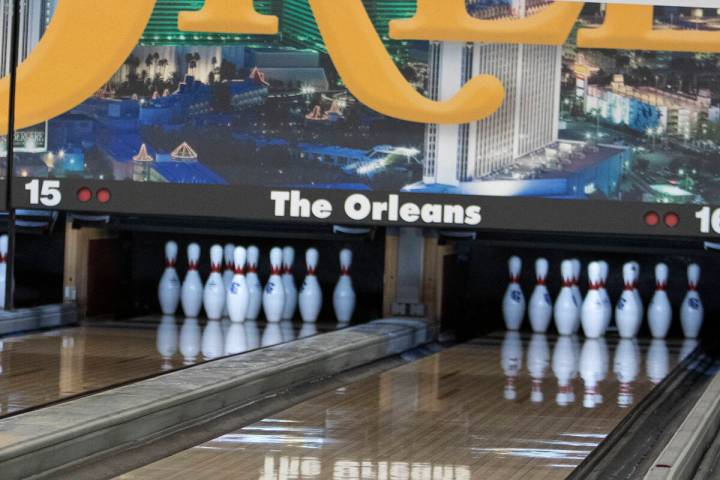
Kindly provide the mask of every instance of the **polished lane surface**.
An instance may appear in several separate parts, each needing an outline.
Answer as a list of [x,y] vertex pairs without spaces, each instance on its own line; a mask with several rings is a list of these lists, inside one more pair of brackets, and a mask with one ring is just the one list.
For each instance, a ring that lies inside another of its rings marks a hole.
[[[147,317],[119,326],[88,325],[18,336],[0,337],[0,417],[15,414],[45,405],[221,357],[281,343],[317,333],[319,328],[314,325],[294,325],[288,322],[271,325],[248,322],[233,325],[228,322],[209,322],[169,317]],[[329,329],[321,326],[320,331]]]
[[510,334],[496,340],[486,339],[455,347],[418,361],[328,392],[256,423],[119,477],[123,479],[251,479],[255,480],[332,479],[548,479],[565,478],[613,430],[635,404],[670,373],[671,367],[694,348],[693,342],[682,344],[655,340],[651,342],[557,339],[536,335],[529,339]]

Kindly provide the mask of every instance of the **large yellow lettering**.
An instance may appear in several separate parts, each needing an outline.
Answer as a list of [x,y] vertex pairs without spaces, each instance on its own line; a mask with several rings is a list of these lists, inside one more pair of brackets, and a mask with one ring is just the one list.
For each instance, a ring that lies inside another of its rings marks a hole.
[[278,33],[279,22],[278,17],[259,14],[254,7],[253,0],[206,0],[202,10],[195,12],[180,12],[178,20],[179,31],[226,33],[238,33],[264,35],[274,35]]
[[361,0],[309,0],[327,49],[343,81],[351,93],[360,101],[369,107],[388,116],[412,122],[450,124],[468,123],[488,117],[500,107],[504,98],[504,88],[498,79],[489,75],[482,75],[472,78],[451,100],[435,102],[421,95],[408,83],[390,57],[372,24]]
[[466,41],[497,43],[511,43],[557,45],[563,44],[569,35],[583,7],[583,2],[556,2],[546,7],[542,11],[527,17],[516,19],[481,20],[471,17],[468,12],[465,0],[418,0],[416,17],[405,20],[395,20],[390,23],[390,37],[399,40],[421,40]]
[[[45,34],[31,54],[18,68],[15,119],[16,128],[25,128],[55,117],[75,107],[101,88],[129,55],[137,43],[152,13],[155,0],[123,0],[121,9],[118,2],[91,0],[61,0]],[[0,134],[8,134],[8,120],[9,76],[0,80],[0,99],[4,100],[0,107]]]
[[685,30],[673,30],[669,29],[659,30],[653,29],[653,6],[623,5],[611,4],[607,6],[604,23],[599,28],[583,28],[578,31],[577,45],[582,48],[633,49],[639,50],[701,52],[720,52],[720,33]]

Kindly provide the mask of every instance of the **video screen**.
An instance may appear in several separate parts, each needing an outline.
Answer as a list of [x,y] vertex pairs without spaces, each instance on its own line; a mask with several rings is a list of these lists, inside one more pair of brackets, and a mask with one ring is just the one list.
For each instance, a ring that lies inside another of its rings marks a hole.
[[[683,204],[720,204],[720,54],[578,49],[573,34],[564,46],[395,41],[388,38],[388,21],[414,16],[416,1],[365,0],[369,16],[408,83],[430,99],[448,98],[471,77],[487,72],[502,81],[507,95],[501,109],[485,120],[463,125],[426,125],[387,118],[360,103],[347,91],[327,52],[307,0],[255,1],[257,11],[280,17],[280,35],[264,36],[180,32],[177,25],[178,12],[202,8],[204,0],[159,0],[137,47],[104,86],[88,99],[50,122],[17,132],[14,163],[16,176],[221,186],[315,189],[503,197],[531,197]],[[57,0],[26,0],[21,11],[20,57],[28,56],[52,18]],[[720,26],[718,10],[656,7],[655,27],[714,31]],[[496,19],[532,15],[553,3],[540,0],[468,0],[468,11],[479,19]],[[576,26],[599,26],[603,21],[603,5],[587,3]],[[1,67],[7,72],[6,54]]]

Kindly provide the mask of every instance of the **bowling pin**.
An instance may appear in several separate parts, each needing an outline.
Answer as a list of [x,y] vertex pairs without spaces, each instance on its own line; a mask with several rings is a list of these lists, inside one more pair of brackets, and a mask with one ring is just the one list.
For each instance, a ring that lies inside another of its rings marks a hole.
[[282,249],[276,247],[272,249],[270,253],[271,275],[267,283],[263,292],[263,307],[265,315],[267,321],[273,323],[281,321],[285,302],[285,292],[281,275],[282,273],[282,264],[283,254]]
[[221,320],[225,306],[226,298],[226,291],[221,271],[223,258],[223,248],[219,245],[213,245],[210,250],[211,266],[211,272],[205,285],[203,296],[203,303],[207,317],[211,320]]
[[525,315],[526,303],[524,295],[519,283],[522,266],[522,261],[518,256],[513,256],[508,260],[508,265],[510,280],[503,299],[502,310],[505,323],[507,330],[519,330]]
[[233,355],[242,353],[248,350],[247,340],[244,325],[240,323],[232,322],[225,336],[225,355]]
[[224,344],[223,333],[221,323],[219,320],[209,320],[203,331],[201,345],[201,350],[204,360],[207,361],[221,357],[224,353]]
[[322,308],[323,296],[316,274],[316,271],[319,259],[319,252],[314,248],[309,248],[306,253],[307,274],[302,286],[299,298],[299,306],[302,318],[304,322],[316,322]]
[[186,318],[184,321],[180,331],[179,345],[179,349],[183,357],[183,364],[186,366],[195,364],[197,361],[197,356],[200,352],[201,348],[201,330],[197,320],[197,318]]
[[251,246],[247,248],[247,267],[246,280],[249,292],[249,302],[247,312],[247,320],[256,321],[262,307],[262,294],[263,290],[257,271],[259,256],[259,249],[255,246]]
[[505,333],[503,342],[501,346],[501,367],[505,375],[504,398],[507,400],[516,400],[517,396],[516,384],[516,380],[520,373],[522,366],[523,348],[520,334],[516,331],[509,331]]
[[551,320],[553,312],[552,301],[548,290],[545,283],[549,267],[548,261],[543,258],[538,258],[535,264],[536,276],[536,285],[528,305],[529,319],[534,333],[546,333]]
[[356,303],[356,295],[353,286],[350,274],[350,270],[352,263],[352,251],[348,249],[343,249],[340,253],[340,262],[341,270],[340,277],[336,285],[333,296],[333,303],[334,309],[338,323],[344,324],[349,323],[353,315]]
[[[224,246],[224,263],[223,282],[225,287],[226,293],[229,289],[235,272],[234,255],[235,245],[229,243]],[[227,302],[223,311],[223,317],[228,317],[228,307]]]
[[189,318],[197,318],[201,310],[203,301],[203,284],[198,270],[198,266],[200,257],[200,246],[196,243],[192,243],[187,247],[188,263],[188,270],[182,285],[181,292],[181,302],[184,314]]
[[172,357],[176,354],[178,347],[178,329],[173,315],[163,315],[157,330],[156,345],[157,351],[163,361],[162,368],[163,372],[172,369]]
[[178,247],[177,243],[173,241],[168,241],[165,246],[165,269],[158,286],[158,297],[163,315],[173,315],[176,313],[180,299],[180,281],[177,272],[175,268],[178,251]]
[[527,368],[532,380],[531,395],[531,402],[536,403],[542,403],[544,399],[542,387],[543,381],[550,362],[550,351],[546,336],[543,334],[534,333],[528,346],[527,361]]
[[639,348],[635,339],[624,338],[619,341],[614,357],[613,368],[616,377],[620,385],[617,399],[618,405],[622,408],[629,407],[634,402],[632,387],[633,382],[636,380],[640,367],[640,355]]
[[583,302],[581,310],[581,321],[584,334],[588,338],[598,338],[604,335],[605,331],[604,316],[604,307],[602,298],[599,291],[601,279],[600,274],[600,265],[596,262],[592,262],[588,265],[589,289]]
[[282,281],[285,293],[285,304],[282,315],[282,320],[292,320],[294,316],[297,307],[298,293],[293,274],[293,267],[295,256],[295,251],[293,247],[286,246],[283,250],[283,268]]
[[636,267],[631,263],[626,263],[623,267],[624,290],[616,306],[615,313],[615,320],[618,330],[620,336],[627,339],[636,337],[641,324],[643,305],[638,303],[635,291],[636,277],[635,279]]
[[600,267],[600,285],[599,292],[602,299],[603,309],[603,313],[604,331],[606,331],[610,324],[612,317],[613,310],[611,301],[606,288],[609,271],[609,266],[607,262],[603,261],[599,261],[598,263]]
[[556,327],[560,335],[570,335],[574,333],[575,327],[579,321],[580,311],[580,304],[577,300],[572,289],[574,282],[573,262],[570,260],[566,260],[561,263],[562,287],[554,306],[554,314]]
[[[643,302],[638,286],[640,279],[640,264],[634,261],[630,262],[633,267],[635,280],[633,286],[633,292],[635,296],[638,305],[643,306]],[[644,308],[641,308],[639,316],[641,325],[644,315]]]
[[704,312],[704,308],[697,289],[699,283],[701,270],[698,264],[692,264],[687,268],[688,286],[688,290],[681,307],[680,312],[682,328],[686,338],[694,339],[698,337],[700,331],[703,323]]
[[670,327],[672,318],[672,307],[668,298],[666,290],[669,271],[667,265],[661,263],[656,266],[655,272],[656,280],[656,290],[648,309],[648,321],[652,337],[658,339],[662,339],[666,337]]
[[577,376],[577,364],[578,360],[572,338],[568,336],[560,336],[555,345],[552,358],[552,369],[558,383],[558,392],[556,396],[556,403],[560,406],[566,406],[574,401],[574,395],[572,381]]
[[233,259],[233,263],[235,271],[228,290],[226,299],[228,314],[232,322],[237,323],[243,322],[246,318],[250,300],[250,293],[244,272],[244,268],[246,261],[246,249],[241,246],[234,248]]

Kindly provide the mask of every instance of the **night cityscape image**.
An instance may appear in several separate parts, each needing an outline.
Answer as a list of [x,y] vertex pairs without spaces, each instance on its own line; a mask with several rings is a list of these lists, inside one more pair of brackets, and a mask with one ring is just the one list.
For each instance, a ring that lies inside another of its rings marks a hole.
[[[178,32],[177,12],[201,8],[203,0],[160,0],[138,47],[100,91],[69,112],[45,124],[16,134],[16,175],[38,177],[76,177],[120,181],[355,190],[682,203],[720,203],[720,55],[707,54],[577,49],[572,35],[566,46],[554,46],[392,41],[388,37],[388,21],[414,15],[415,0],[365,0],[367,11],[407,81],[429,98],[448,98],[470,77],[487,72],[503,81],[507,97],[499,111],[483,121],[462,125],[422,125],[387,118],[362,105],[348,93],[325,50],[307,0],[257,1],[257,11],[280,16],[280,36],[266,37]],[[656,28],[715,30],[720,24],[720,14],[716,10],[656,7]],[[480,19],[529,16],[551,3],[541,0],[468,0],[468,11]],[[55,1],[45,0],[26,7],[21,56],[26,56],[50,20]],[[603,20],[602,5],[586,5],[577,26],[598,26]],[[0,68],[7,72],[5,55]]]

